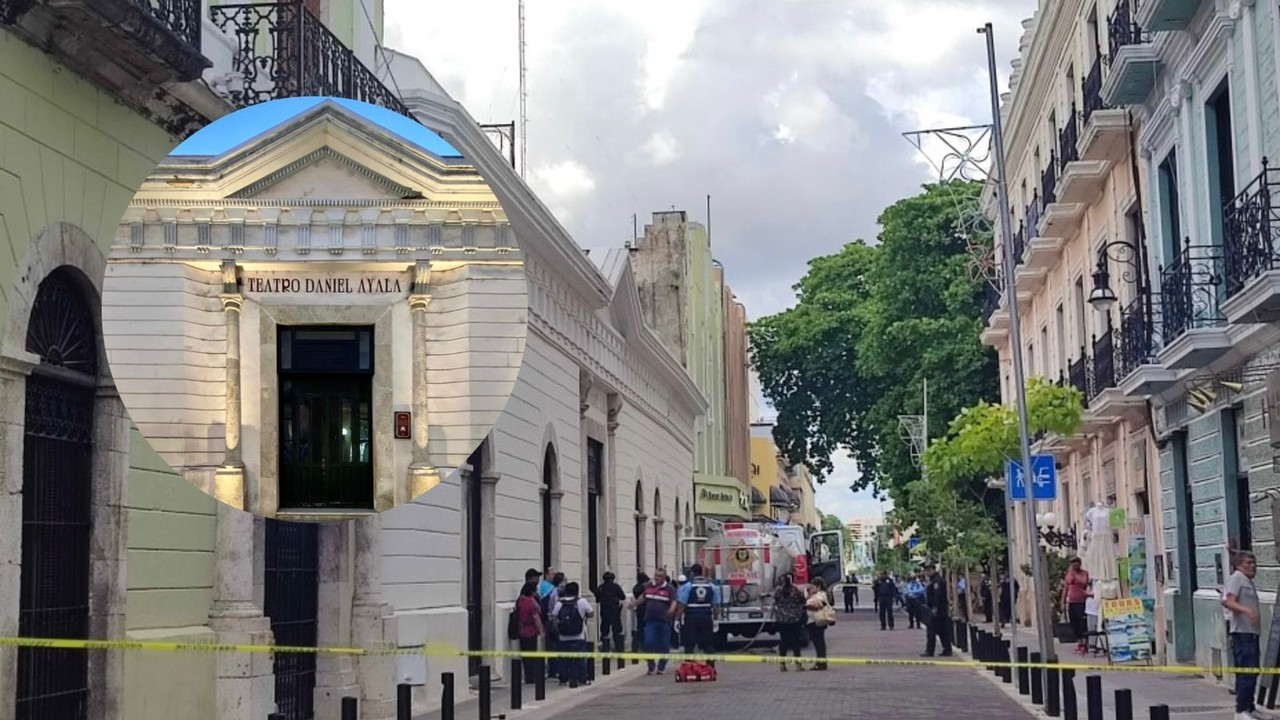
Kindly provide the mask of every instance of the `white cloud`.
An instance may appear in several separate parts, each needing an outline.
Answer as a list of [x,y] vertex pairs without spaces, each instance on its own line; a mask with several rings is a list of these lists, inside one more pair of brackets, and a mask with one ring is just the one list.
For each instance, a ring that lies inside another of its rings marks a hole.
[[870,489],[853,492],[850,487],[862,476],[851,455],[842,451],[832,456],[834,470],[817,489],[815,495],[817,505],[822,512],[835,515],[845,521],[855,517],[880,517],[882,512],[887,512],[893,508],[893,502],[886,498],[883,503],[874,497]]
[[679,155],[679,145],[677,141],[669,132],[659,131],[652,135],[643,147],[643,151],[649,163],[655,166],[666,165],[676,160]]
[[577,206],[586,200],[595,189],[596,183],[586,168],[576,160],[563,160],[554,163],[537,166],[531,172],[531,182],[563,224],[573,217]]

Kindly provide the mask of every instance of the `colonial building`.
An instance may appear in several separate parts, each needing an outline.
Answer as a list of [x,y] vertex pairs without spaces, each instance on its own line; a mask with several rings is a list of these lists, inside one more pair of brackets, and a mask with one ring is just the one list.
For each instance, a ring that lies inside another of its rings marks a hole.
[[[72,6],[25,2],[4,3],[0,41],[0,128],[4,133],[0,244],[16,264],[1,264],[0,447],[4,528],[0,541],[0,633],[10,635],[299,644],[500,647],[502,621],[527,567],[554,564],[576,579],[669,561],[681,529],[691,523],[694,422],[707,408],[700,393],[643,322],[629,264],[606,274],[596,269],[511,168],[510,160],[414,58],[380,48],[381,2],[333,0],[230,6],[175,3],[175,13],[155,14],[149,4],[105,1]],[[161,160],[192,130],[235,108],[275,98],[343,92],[396,110],[439,132],[489,182],[525,259],[529,324],[523,364],[505,413],[465,464],[421,499],[363,519],[315,525],[259,518],[213,499],[174,474],[133,426],[121,403],[105,350],[101,302],[108,255],[134,193]],[[475,674],[479,662],[413,658],[73,651],[0,650],[0,696],[27,716],[70,718],[257,718],[277,710],[290,718],[336,718],[339,697],[358,696],[364,718],[389,718],[396,682],[417,682],[416,712],[438,699],[440,671]],[[377,81],[382,62],[392,65],[402,98]],[[299,63],[304,51],[325,60],[303,76]]]
[[[1053,552],[1083,551],[1083,515],[1096,504],[1122,510],[1137,523],[1125,528],[1116,546],[1127,550],[1131,538],[1150,536],[1146,525],[1159,516],[1155,450],[1146,401],[1163,372],[1152,366],[1153,314],[1159,309],[1150,299],[1152,277],[1145,246],[1146,228],[1137,145],[1140,121],[1116,100],[1117,87],[1128,87],[1114,54],[1132,23],[1128,0],[1044,2],[1027,23],[1001,113],[1005,131],[1014,272],[1000,290],[1018,293],[1024,373],[1079,389],[1085,405],[1082,427],[1072,438],[1046,437],[1033,451],[1055,455],[1060,485],[1056,501],[1038,504],[1037,512],[1057,519],[1057,529],[1075,538],[1078,547],[1054,546]],[[983,339],[1000,353],[1004,399],[1011,404],[1014,392],[1006,301],[991,304]],[[1115,567],[1089,568],[1092,575],[1124,581],[1098,589],[1103,596],[1138,593],[1148,601],[1152,622],[1158,622],[1162,609],[1157,589],[1131,588]],[[1018,502],[1013,525],[1022,557],[1014,561],[1019,568],[1027,562],[1025,538],[1038,538],[1040,527],[1028,527]],[[1022,613],[1032,617],[1032,594],[1023,595]],[[1149,554],[1158,554],[1155,536]]]
[[[327,100],[280,125],[260,127],[253,137],[216,156],[171,156],[143,183],[123,219],[108,261],[103,300],[105,343],[113,375],[130,416],[161,457],[198,487],[233,505],[266,517],[327,519],[388,509],[420,495],[464,463],[503,411],[521,364],[528,304],[521,255],[497,200],[471,165],[424,127],[405,137],[376,122],[381,117],[408,122],[391,112],[368,105],[361,112]],[[270,104],[237,112],[236,127],[254,122]]]
[[797,491],[793,490],[787,467],[779,452],[772,435],[774,424],[770,422],[756,422],[751,425],[751,491],[750,500],[753,520],[791,522],[801,509],[801,499]]

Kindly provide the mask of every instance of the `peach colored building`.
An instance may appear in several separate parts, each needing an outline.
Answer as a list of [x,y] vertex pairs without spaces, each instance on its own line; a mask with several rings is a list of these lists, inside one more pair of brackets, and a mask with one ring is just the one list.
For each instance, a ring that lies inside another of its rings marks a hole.
[[725,413],[727,456],[726,471],[728,475],[738,479],[744,489],[750,488],[750,391],[746,331],[746,313],[744,305],[739,302],[729,286],[723,284],[723,296],[725,339],[724,363],[725,377]]

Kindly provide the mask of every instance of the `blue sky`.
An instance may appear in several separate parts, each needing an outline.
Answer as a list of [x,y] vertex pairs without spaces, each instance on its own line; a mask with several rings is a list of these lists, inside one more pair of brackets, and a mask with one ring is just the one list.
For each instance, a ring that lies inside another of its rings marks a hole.
[[[247,107],[224,117],[198,131],[172,151],[173,156],[200,156],[221,154],[247,141],[265,131],[286,122],[327,99],[322,97],[306,97],[276,100]],[[439,135],[407,117],[380,107],[356,101],[333,98],[334,101],[392,132],[409,142],[440,157],[458,158],[463,156]]]

